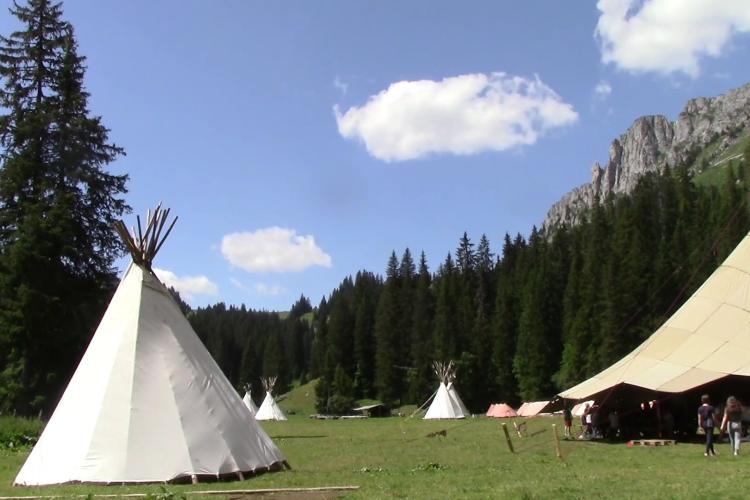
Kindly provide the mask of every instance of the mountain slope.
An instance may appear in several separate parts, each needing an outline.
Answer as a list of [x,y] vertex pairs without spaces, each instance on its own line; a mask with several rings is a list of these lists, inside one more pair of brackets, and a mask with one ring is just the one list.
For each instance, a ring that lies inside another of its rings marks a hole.
[[722,154],[747,137],[750,121],[750,83],[723,95],[711,98],[702,97],[690,100],[675,122],[670,122],[666,117],[659,115],[639,117],[626,132],[611,143],[607,165],[603,168],[598,162],[593,165],[591,182],[573,189],[551,207],[543,223],[543,229],[548,230],[563,224],[574,225],[579,223],[586,210],[594,205],[597,199],[604,200],[609,194],[626,194],[631,192],[640,177],[649,172],[660,171],[666,166],[688,165],[697,168],[704,168],[712,165],[722,158]]

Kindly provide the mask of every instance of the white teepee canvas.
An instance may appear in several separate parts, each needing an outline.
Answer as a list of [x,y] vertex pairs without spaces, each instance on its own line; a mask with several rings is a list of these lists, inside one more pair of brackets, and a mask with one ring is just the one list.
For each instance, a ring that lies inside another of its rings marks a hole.
[[423,418],[426,419],[458,419],[468,417],[469,413],[466,409],[453,384],[455,377],[455,369],[452,362],[444,364],[437,362],[433,364],[434,369],[440,380],[440,384],[438,389],[428,410]]
[[257,413],[258,409],[252,399],[250,388],[248,387],[242,400],[244,404],[248,409],[254,418]]
[[263,379],[263,384],[266,391],[265,397],[261,405],[255,415],[256,420],[272,420],[285,421],[287,419],[283,412],[277,404],[272,394],[272,389],[275,383],[276,379],[275,377],[268,379]]
[[436,394],[427,412],[423,418],[426,419],[456,419],[465,418],[466,414],[462,410],[456,402],[450,395],[445,383],[441,382]]
[[143,237],[133,235],[128,242],[134,262],[127,270],[73,377],[39,440],[15,479],[15,485],[47,485],[73,482],[96,483],[134,483],[163,482],[185,477],[232,475],[280,469],[286,465],[284,456],[244,407],[241,399],[199,339],[169,292],[150,269],[151,260],[160,247],[159,236],[169,212],[157,208]]
[[457,404],[461,411],[465,416],[469,416],[470,413],[465,406],[456,389],[452,381],[447,386],[447,390],[453,401]]

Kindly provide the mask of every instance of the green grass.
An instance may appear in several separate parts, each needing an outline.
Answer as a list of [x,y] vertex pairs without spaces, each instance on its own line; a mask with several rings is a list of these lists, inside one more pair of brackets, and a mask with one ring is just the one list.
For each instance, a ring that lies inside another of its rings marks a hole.
[[[262,424],[285,454],[293,468],[289,471],[263,475],[241,482],[167,486],[170,491],[177,493],[188,490],[360,485],[360,491],[347,494],[348,498],[717,498],[746,498],[750,447],[739,458],[727,454],[728,445],[717,446],[720,456],[714,459],[703,458],[701,444],[679,444],[675,446],[652,448],[590,442],[562,441],[563,460],[556,459],[551,424],[560,420],[542,417],[528,421],[531,438],[513,438],[517,453],[511,454],[506,445],[499,421],[483,418],[460,421],[426,421],[400,418],[318,421],[295,416],[286,422],[268,422]],[[0,452],[0,495],[70,495],[86,493],[122,494],[136,492],[162,493],[159,486],[119,486],[103,487],[75,486],[40,488],[14,488],[9,486],[27,452]],[[447,436],[428,438],[426,434],[444,429]]]
[[[715,186],[720,187],[725,181],[728,170],[727,169],[728,165],[733,165],[741,159],[739,158],[729,161],[724,161],[727,159],[742,153],[747,145],[750,141],[750,136],[745,136],[727,149],[717,158],[711,160],[711,165],[714,165],[699,173],[694,177],[694,181],[697,185],[704,186]],[[703,157],[710,158],[713,154],[719,141],[717,139],[716,144],[711,145],[699,155],[694,165],[699,165]]]
[[277,398],[278,404],[287,416],[296,415],[307,417],[312,414],[317,413],[315,409],[315,386],[318,379],[314,379],[303,385],[295,386],[292,390]]
[[34,444],[44,425],[42,421],[35,419],[30,419],[0,415],[0,449],[12,449],[26,446]]
[[713,167],[711,167],[696,175],[693,180],[696,185],[703,187],[709,187],[711,186],[722,187],[726,181],[726,177],[728,173],[728,165],[733,164],[730,162]]

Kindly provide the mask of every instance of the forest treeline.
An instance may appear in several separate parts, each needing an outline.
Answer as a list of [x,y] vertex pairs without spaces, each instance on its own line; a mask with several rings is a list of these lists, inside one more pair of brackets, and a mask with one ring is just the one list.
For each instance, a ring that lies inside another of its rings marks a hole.
[[[426,256],[406,249],[384,257],[385,274],[363,270],[347,278],[315,307],[302,296],[285,315],[219,304],[194,310],[182,303],[183,309],[217,362],[238,389],[250,382],[259,393],[259,376],[279,375],[279,393],[295,382],[316,379],[317,407],[324,412],[344,412],[358,399],[378,399],[393,405],[424,402],[436,387],[431,362],[454,360],[458,370],[458,388],[471,410],[482,411],[489,402],[542,399],[601,370],[647,337],[705,278],[749,230],[746,167],[750,153],[746,147],[745,162],[722,168],[727,173],[725,183],[710,187],[694,182],[687,167],[643,177],[631,195],[602,200],[579,226],[558,228],[552,234],[506,235],[494,247],[485,235],[474,241],[466,233],[436,267],[430,267]],[[125,152],[109,139],[109,129],[90,111],[84,83],[85,57],[79,54],[74,29],[62,16],[62,4],[45,0],[14,3],[10,10],[20,28],[0,40],[0,411],[28,415],[49,414],[56,404],[92,336],[117,283],[114,263],[124,249],[112,226],[127,213],[127,176],[110,174],[107,167]]]
[[454,360],[458,370],[457,386],[468,408],[482,412],[490,402],[505,401],[510,403],[547,398],[609,366],[649,336],[698,287],[750,229],[747,203],[748,183],[743,161],[725,168],[725,181],[717,186],[701,186],[686,167],[644,176],[630,195],[603,200],[590,210],[583,224],[545,234],[534,228],[528,237],[506,234],[496,250],[484,234],[475,242],[466,233],[433,271],[423,253],[416,256],[408,249],[389,255],[384,276],[364,270],[346,279],[314,308],[302,296],[287,316],[218,305],[189,312],[190,321],[236,387],[251,381],[259,391],[258,375],[278,374],[285,389],[295,380],[319,379],[316,391],[319,412],[344,412],[358,399],[377,399],[392,405],[424,403],[437,384],[430,364],[435,360]]

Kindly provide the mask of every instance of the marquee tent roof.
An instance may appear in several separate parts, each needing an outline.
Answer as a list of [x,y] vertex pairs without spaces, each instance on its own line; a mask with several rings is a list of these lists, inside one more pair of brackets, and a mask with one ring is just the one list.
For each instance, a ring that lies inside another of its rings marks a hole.
[[538,414],[548,405],[549,401],[538,401],[536,402],[524,402],[521,406],[517,411],[518,416],[523,417],[530,417],[535,416]]
[[561,393],[560,397],[578,400],[588,398],[621,384],[627,384],[659,392],[676,393],[683,392],[730,375],[750,376],[750,235],[747,235],[723,263],[685,303],[654,333],[633,351],[608,368],[589,379]]

